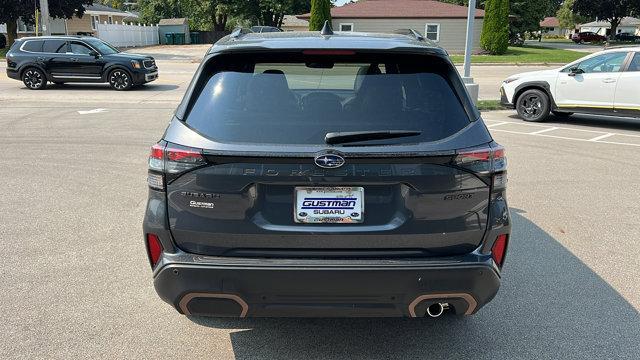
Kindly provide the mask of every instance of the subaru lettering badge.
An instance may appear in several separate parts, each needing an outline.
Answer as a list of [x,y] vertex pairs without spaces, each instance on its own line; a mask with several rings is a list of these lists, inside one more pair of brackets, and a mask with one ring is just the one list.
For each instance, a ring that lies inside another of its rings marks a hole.
[[316,165],[322,168],[327,168],[329,169],[341,167],[346,162],[342,156],[334,154],[324,154],[315,157],[314,161]]

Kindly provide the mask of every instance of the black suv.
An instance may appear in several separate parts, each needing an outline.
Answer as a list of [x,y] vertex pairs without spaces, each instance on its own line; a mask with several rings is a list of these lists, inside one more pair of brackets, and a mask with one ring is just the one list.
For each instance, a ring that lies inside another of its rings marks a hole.
[[82,82],[101,83],[108,82],[115,90],[127,90],[136,85],[140,85],[158,79],[158,69],[152,57],[121,52],[107,43],[99,39],[91,37],[52,36],[50,37],[30,37],[18,39],[6,55],[7,63],[7,75],[11,78],[23,81],[27,88],[37,90],[45,88],[48,81],[58,84],[69,82]]
[[377,316],[436,317],[447,311],[459,314],[474,314],[497,293],[512,225],[506,199],[506,161],[504,149],[493,140],[445,51],[419,36],[323,32],[248,34],[237,32],[217,42],[206,55],[164,135],[151,150],[148,175],[149,197],[143,226],[144,238],[158,295],[184,314],[216,316]]

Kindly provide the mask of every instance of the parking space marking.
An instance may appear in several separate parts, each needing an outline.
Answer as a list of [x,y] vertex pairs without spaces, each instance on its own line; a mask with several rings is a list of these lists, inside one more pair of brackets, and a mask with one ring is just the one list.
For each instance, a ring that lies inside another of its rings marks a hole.
[[488,128],[496,127],[502,125],[510,123],[508,122],[498,122],[498,123],[487,125]]
[[530,135],[535,135],[540,134],[542,133],[551,131],[556,130],[559,128],[557,127],[550,127],[552,128],[548,128],[540,130],[530,133]]
[[597,141],[610,137],[616,135],[615,133],[607,133],[602,135],[594,137],[594,138],[588,140],[593,142]]
[[105,112],[107,112],[107,109],[101,108],[96,108],[98,109],[88,110],[84,111],[84,110],[77,111],[80,115],[93,114]]
[[[640,147],[640,143],[625,142],[619,141],[606,141],[605,139],[615,136],[617,139],[626,137],[633,140],[640,139],[640,135],[621,133],[614,133],[603,131],[591,130],[566,127],[560,127],[538,124],[534,124],[523,122],[502,121],[494,120],[485,120],[487,127],[491,129],[491,131],[500,132],[523,135],[527,135],[568,140],[587,142],[608,144],[628,146]],[[542,129],[531,132],[502,129],[496,127],[509,124],[523,126],[528,126]],[[583,134],[587,133],[591,133],[595,135],[594,137],[586,138],[573,137],[567,136],[553,135],[552,132],[557,130],[559,131],[570,132],[574,132]]]

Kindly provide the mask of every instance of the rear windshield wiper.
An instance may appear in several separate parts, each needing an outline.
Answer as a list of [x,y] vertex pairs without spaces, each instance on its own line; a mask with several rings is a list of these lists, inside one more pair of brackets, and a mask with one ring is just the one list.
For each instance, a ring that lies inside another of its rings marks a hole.
[[382,131],[369,131],[347,132],[330,132],[325,135],[325,142],[328,144],[338,144],[364,141],[399,138],[404,137],[417,136],[421,134],[421,131],[403,130],[384,130]]

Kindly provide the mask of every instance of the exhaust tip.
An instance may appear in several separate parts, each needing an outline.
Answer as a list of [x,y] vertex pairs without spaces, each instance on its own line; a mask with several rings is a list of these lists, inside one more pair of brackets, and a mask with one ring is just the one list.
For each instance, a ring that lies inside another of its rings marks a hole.
[[447,303],[435,303],[430,305],[427,309],[427,313],[430,317],[435,318],[440,317],[449,306],[449,304]]

